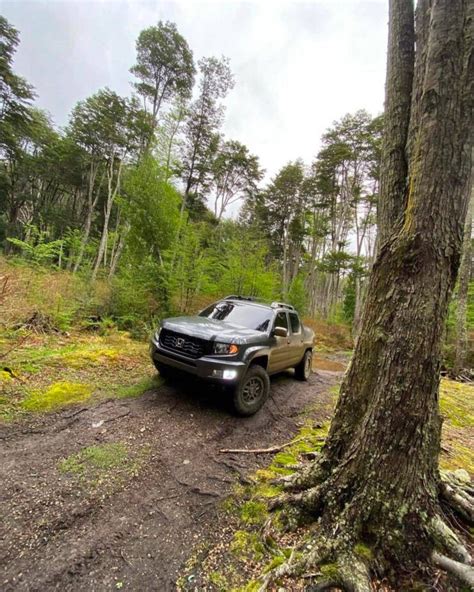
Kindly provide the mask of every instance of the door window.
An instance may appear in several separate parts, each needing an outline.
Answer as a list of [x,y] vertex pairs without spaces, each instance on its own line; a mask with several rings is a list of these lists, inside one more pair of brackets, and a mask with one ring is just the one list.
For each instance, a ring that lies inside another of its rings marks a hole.
[[300,333],[301,327],[298,315],[296,313],[292,313],[290,312],[289,314],[292,332],[294,334]]
[[288,323],[287,316],[285,312],[278,312],[275,319],[274,327],[282,327],[286,329],[288,332]]

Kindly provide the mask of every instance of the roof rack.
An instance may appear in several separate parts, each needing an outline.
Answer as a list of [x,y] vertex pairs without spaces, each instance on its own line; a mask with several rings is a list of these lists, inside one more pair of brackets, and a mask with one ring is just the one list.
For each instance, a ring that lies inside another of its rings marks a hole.
[[274,308],[285,308],[291,310],[295,310],[294,306],[293,306],[289,304],[275,301],[271,303],[271,307]]
[[239,295],[229,295],[225,297],[224,296],[223,300],[242,300],[254,302],[258,299],[254,297],[243,296]]

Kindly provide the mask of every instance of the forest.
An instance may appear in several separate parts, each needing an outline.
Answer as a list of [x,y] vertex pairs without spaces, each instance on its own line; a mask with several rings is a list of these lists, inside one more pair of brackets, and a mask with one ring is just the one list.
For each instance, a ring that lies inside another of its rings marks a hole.
[[123,98],[107,87],[73,106],[67,127],[57,130],[47,114],[34,106],[35,90],[11,69],[20,34],[3,18],[1,33],[5,50],[2,102],[2,146],[0,239],[7,255],[17,254],[37,264],[70,270],[91,279],[106,278],[111,282],[114,303],[107,312],[121,324],[151,322],[153,318],[171,311],[190,311],[202,298],[228,293],[290,300],[304,313],[358,323],[365,279],[374,256],[376,233],[375,215],[378,187],[382,119],[361,110],[330,124],[312,164],[294,158],[263,184],[265,172],[249,147],[222,135],[226,97],[235,83],[227,58],[205,57],[195,64],[192,51],[173,23],[163,22],[142,31],[137,40],[136,63],[129,68],[133,95]]
[[[296,155],[270,175],[251,146],[225,135],[226,101],[240,81],[226,56],[196,57],[176,23],[162,19],[139,32],[129,73],[130,93],[124,96],[105,86],[72,106],[65,126],[55,125],[52,115],[38,107],[36,89],[14,69],[22,32],[0,14],[0,441],[0,474],[4,522],[0,528],[0,571],[6,590],[160,589],[184,592],[288,592],[338,590],[345,592],[465,591],[474,588],[472,528],[474,523],[473,455],[474,347],[473,168],[474,6],[465,0],[390,0],[384,113],[370,113],[362,107],[328,123],[309,163]],[[271,395],[255,417],[233,418],[219,389],[158,375],[149,360],[149,338],[165,317],[192,315],[230,293],[294,305],[305,326],[315,329],[306,383],[293,382],[293,370],[272,376]]]

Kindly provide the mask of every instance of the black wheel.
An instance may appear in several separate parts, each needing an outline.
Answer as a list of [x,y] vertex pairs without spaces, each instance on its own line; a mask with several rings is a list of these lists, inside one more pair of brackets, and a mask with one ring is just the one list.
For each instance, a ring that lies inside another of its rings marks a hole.
[[250,416],[256,413],[262,407],[268,396],[270,388],[270,381],[267,372],[260,365],[256,365],[250,367],[243,378],[233,391],[233,405],[237,414],[243,416]]
[[301,361],[295,368],[295,377],[299,380],[303,381],[307,381],[311,375],[312,367],[312,350],[307,350],[304,355]]
[[161,377],[165,380],[171,379],[171,378],[176,375],[174,369],[169,366],[162,364],[161,363],[154,360],[154,364]]

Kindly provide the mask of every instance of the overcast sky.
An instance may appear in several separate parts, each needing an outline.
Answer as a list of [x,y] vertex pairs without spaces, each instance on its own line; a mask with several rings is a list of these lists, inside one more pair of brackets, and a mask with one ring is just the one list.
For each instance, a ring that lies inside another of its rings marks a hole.
[[203,56],[224,55],[230,58],[236,84],[226,101],[225,136],[245,143],[259,158],[269,177],[289,161],[300,157],[310,164],[318,150],[321,135],[332,122],[347,113],[364,108],[374,115],[382,112],[385,71],[388,0],[178,0],[174,1],[112,0],[0,0],[0,12],[20,31],[21,43],[15,59],[15,70],[35,86],[38,95],[37,104],[51,113],[56,124],[64,125],[74,104],[106,85],[121,94],[131,94],[129,69],[135,60],[135,41],[140,31],[162,20],[174,21],[192,49],[196,60]]

